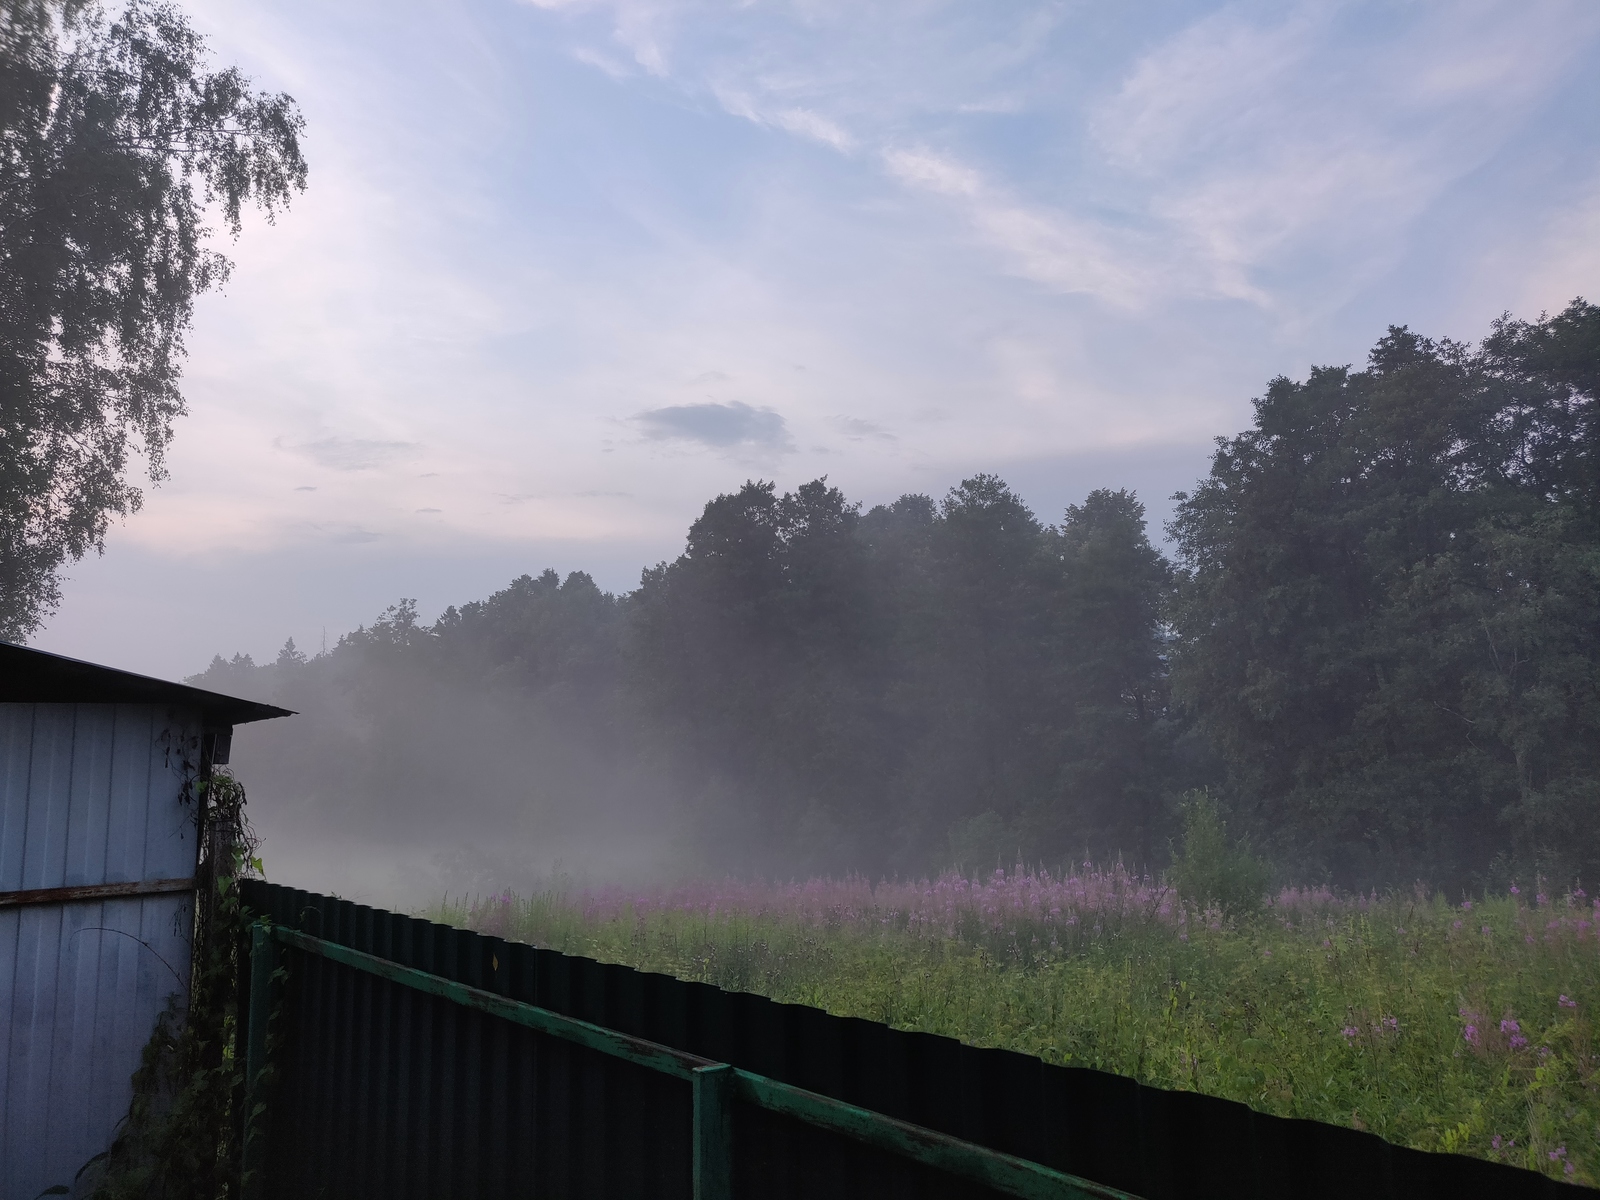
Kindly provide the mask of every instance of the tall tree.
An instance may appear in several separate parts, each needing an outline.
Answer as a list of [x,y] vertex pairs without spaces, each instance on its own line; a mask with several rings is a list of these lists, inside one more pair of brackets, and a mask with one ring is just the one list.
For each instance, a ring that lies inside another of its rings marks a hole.
[[256,93],[238,69],[207,70],[205,42],[172,5],[131,0],[116,18],[75,0],[0,0],[0,638],[21,639],[36,630],[59,601],[59,570],[102,544],[111,519],[138,510],[142,493],[130,479],[132,460],[141,457],[151,482],[161,480],[174,421],[186,411],[178,385],[195,297],[226,279],[230,262],[208,244],[207,212],[214,208],[227,232],[237,237],[245,205],[255,204],[271,218],[306,181],[306,164],[299,145],[304,123],[290,96]]
[[1141,865],[1150,864],[1160,848],[1171,767],[1163,613],[1172,576],[1172,568],[1148,540],[1144,506],[1131,491],[1092,491],[1082,505],[1071,505],[1050,540],[1062,573],[1045,651],[1053,669],[1057,708],[1048,743],[1056,784],[1027,817],[1031,846],[1052,861],[1090,846],[1100,852],[1123,851]]
[[1255,428],[1219,443],[1209,478],[1181,500],[1172,530],[1186,571],[1176,611],[1176,687],[1229,760],[1235,792],[1285,857],[1351,881],[1391,881],[1409,874],[1462,883],[1498,855],[1529,865],[1596,866],[1594,838],[1551,836],[1592,826],[1597,803],[1594,747],[1600,740],[1594,622],[1600,587],[1593,467],[1595,318],[1580,300],[1559,317],[1529,325],[1507,321],[1478,349],[1391,329],[1372,351],[1367,369],[1317,368],[1303,384],[1279,378],[1257,402]]

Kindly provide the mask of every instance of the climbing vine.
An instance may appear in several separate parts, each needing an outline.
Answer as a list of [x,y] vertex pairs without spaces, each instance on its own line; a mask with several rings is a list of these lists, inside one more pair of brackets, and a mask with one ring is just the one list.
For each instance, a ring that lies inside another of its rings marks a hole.
[[80,1172],[81,1191],[95,1200],[222,1200],[237,1194],[245,1071],[238,1025],[238,997],[243,937],[247,919],[239,899],[238,880],[261,871],[256,842],[245,815],[245,789],[228,771],[216,770],[195,782],[201,855],[196,881],[193,967],[187,1008],[174,996],[159,1019],[133,1078],[133,1099],[111,1148]]

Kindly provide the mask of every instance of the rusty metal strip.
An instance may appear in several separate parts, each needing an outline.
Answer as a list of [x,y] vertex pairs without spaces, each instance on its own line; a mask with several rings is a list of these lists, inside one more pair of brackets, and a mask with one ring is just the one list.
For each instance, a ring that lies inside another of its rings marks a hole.
[[154,880],[107,883],[75,886],[0,892],[0,908],[42,905],[59,905],[131,897],[180,893],[193,891],[196,887],[194,878],[172,878]]

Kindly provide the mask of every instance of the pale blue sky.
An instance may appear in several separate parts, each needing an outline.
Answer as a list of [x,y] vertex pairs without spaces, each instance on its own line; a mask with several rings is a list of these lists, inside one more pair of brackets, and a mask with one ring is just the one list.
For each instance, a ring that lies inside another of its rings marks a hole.
[[675,555],[705,499],[755,476],[787,488],[822,474],[868,505],[991,470],[1009,479],[1047,521],[1094,486],[1135,486],[1158,519],[1205,467],[1211,437],[1240,430],[1268,378],[1360,359],[1390,322],[1470,340],[1504,309],[1530,316],[1600,290],[1600,8],[1590,0],[1268,4],[502,2],[398,3],[196,0],[187,5],[221,57],[299,99],[309,123],[310,190],[276,226],[247,228],[231,285],[199,306],[171,480],[73,576],[41,646],[170,676],[200,669],[216,650],[270,657],[287,635],[312,650],[406,595],[427,613],[486,594],[522,571],[589,569],[606,588],[630,589],[642,565]]

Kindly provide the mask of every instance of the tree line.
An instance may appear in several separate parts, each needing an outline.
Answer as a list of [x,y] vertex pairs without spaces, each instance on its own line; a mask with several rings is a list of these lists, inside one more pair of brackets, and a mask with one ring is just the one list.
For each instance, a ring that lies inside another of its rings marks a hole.
[[1592,873],[1600,846],[1600,491],[1595,404],[1600,373],[1600,309],[1581,301],[1533,323],[1504,319],[1475,347],[1390,328],[1362,370],[1326,368],[1270,382],[1248,431],[1218,441],[1209,475],[1177,500],[1169,560],[1151,543],[1143,506],[1131,492],[1099,489],[1046,524],[999,477],[977,474],[938,499],[915,494],[866,510],[820,478],[786,493],[759,481],[708,502],[676,559],[644,570],[637,590],[613,597],[584,573],[528,575],[425,626],[407,600],[309,662],[289,646],[274,665],[218,658],[195,683],[262,690],[313,713],[342,705],[367,750],[334,770],[309,765],[305,786],[370,787],[377,776],[414,781],[451,696],[494,697],[499,741],[536,728],[542,751],[524,764],[574,804],[622,777],[665,807],[708,865],[750,870],[901,872],[1114,856],[1155,868],[1165,863],[1183,803],[1204,789],[1285,875],[1363,886],[1423,880],[1466,887],[1496,872]]

